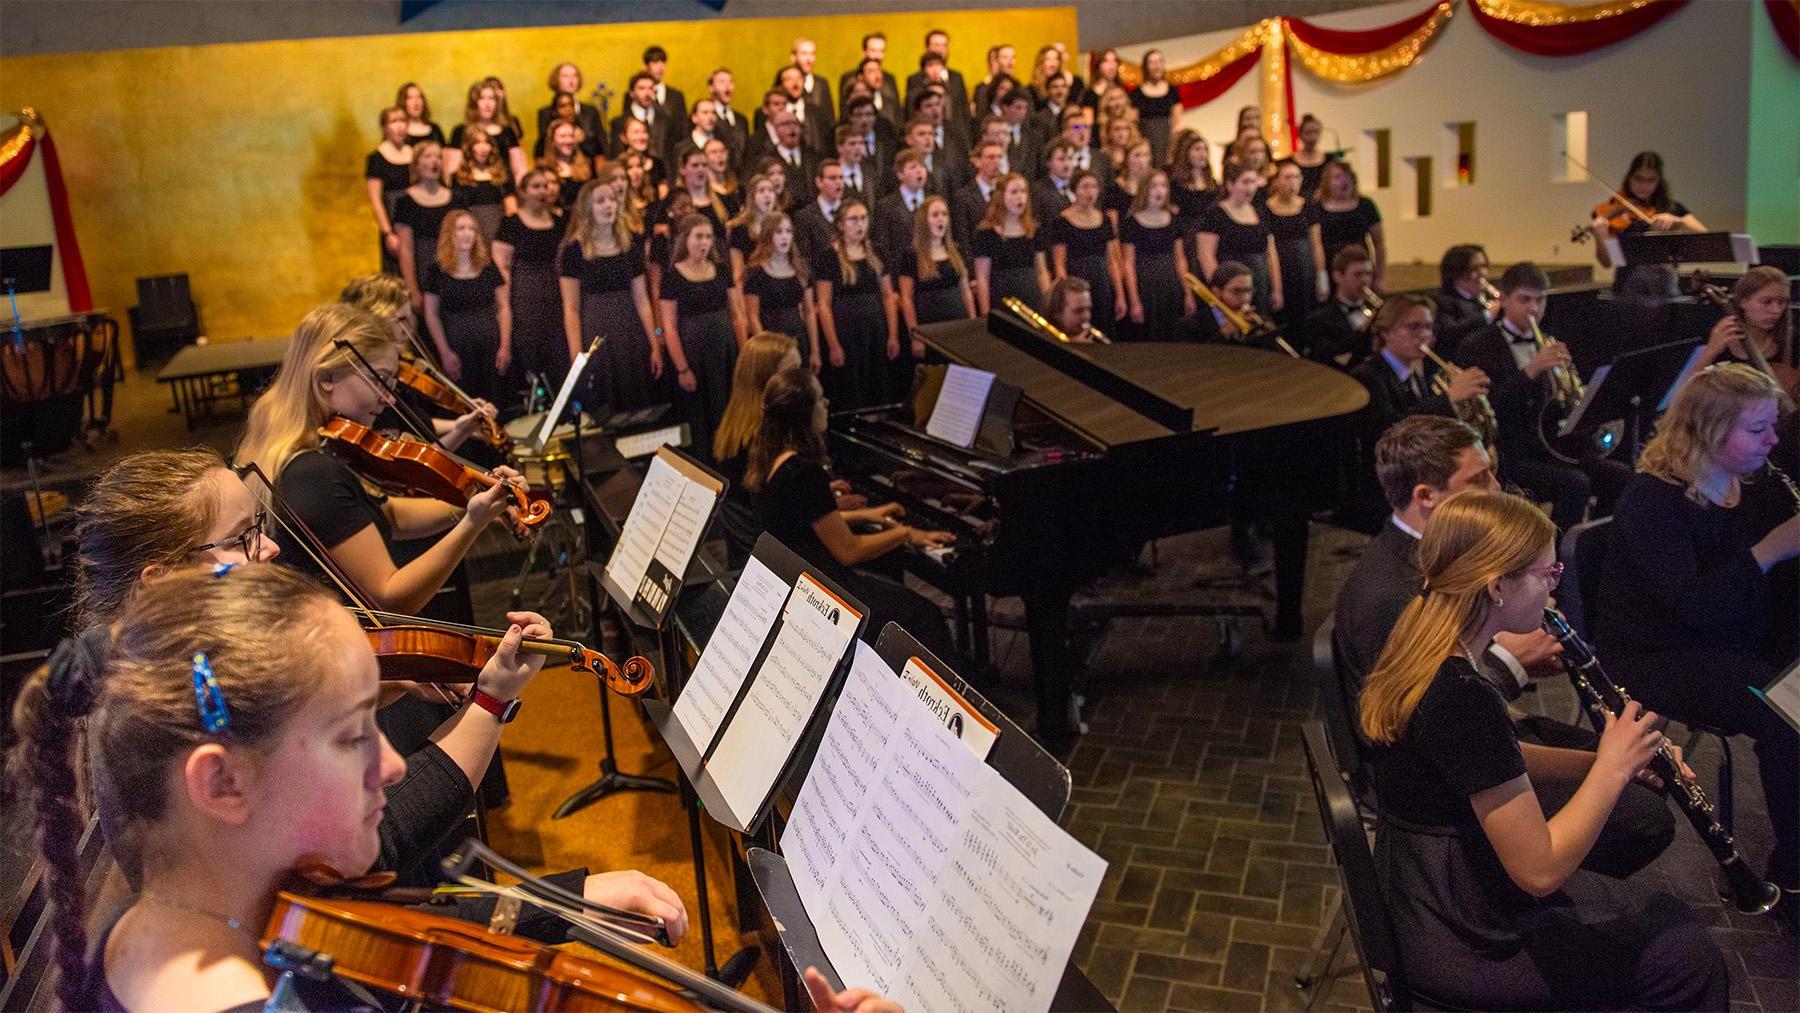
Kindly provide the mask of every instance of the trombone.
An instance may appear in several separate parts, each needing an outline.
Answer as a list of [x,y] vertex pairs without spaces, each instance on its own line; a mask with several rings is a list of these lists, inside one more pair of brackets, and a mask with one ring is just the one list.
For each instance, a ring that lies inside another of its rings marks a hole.
[[1285,338],[1275,331],[1275,327],[1252,310],[1235,310],[1230,308],[1203,282],[1192,273],[1182,272],[1182,280],[1191,292],[1219,312],[1232,327],[1245,339],[1258,338],[1271,335],[1278,348],[1293,358],[1298,359],[1302,357]]
[[1500,311],[1499,307],[1502,300],[1502,296],[1495,286],[1484,277],[1481,281],[1481,288],[1484,306],[1491,316],[1497,317]]
[[[1460,420],[1474,428],[1481,436],[1485,445],[1491,449],[1495,447],[1498,436],[1497,418],[1487,395],[1481,394],[1474,398],[1459,402],[1452,402],[1452,406]],[[1464,371],[1444,359],[1426,343],[1420,345],[1420,349],[1429,360],[1438,366],[1440,371],[1433,379],[1432,388],[1434,393],[1444,395],[1447,399],[1450,383]]]
[[[1018,298],[1013,296],[1007,296],[1001,301],[1005,307],[1041,333],[1063,344],[1076,343],[1076,340],[1056,326],[1044,316],[1031,308]],[[1111,342],[1099,329],[1090,325],[1085,333],[1086,337],[1097,343],[1110,344]]]
[[1370,288],[1365,286],[1362,293],[1363,304],[1355,308],[1350,314],[1350,323],[1353,330],[1359,333],[1366,333],[1376,315],[1384,304],[1384,300]]

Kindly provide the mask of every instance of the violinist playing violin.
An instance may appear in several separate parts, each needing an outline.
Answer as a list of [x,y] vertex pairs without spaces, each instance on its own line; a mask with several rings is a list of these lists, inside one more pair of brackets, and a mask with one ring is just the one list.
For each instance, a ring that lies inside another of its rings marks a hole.
[[1685,205],[1670,196],[1662,157],[1656,151],[1642,151],[1633,157],[1623,181],[1613,199],[1594,208],[1589,226],[1595,241],[1596,258],[1602,267],[1619,267],[1614,277],[1614,291],[1623,290],[1633,269],[1633,265],[1615,265],[1610,241],[1620,235],[1634,235],[1650,231],[1705,231],[1705,226]]

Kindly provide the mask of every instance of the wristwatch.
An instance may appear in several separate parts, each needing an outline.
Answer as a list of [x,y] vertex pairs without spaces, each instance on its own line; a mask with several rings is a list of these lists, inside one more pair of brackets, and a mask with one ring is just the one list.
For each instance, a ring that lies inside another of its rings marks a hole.
[[516,698],[509,701],[503,701],[475,687],[467,700],[493,714],[502,725],[514,720],[521,706],[521,700]]

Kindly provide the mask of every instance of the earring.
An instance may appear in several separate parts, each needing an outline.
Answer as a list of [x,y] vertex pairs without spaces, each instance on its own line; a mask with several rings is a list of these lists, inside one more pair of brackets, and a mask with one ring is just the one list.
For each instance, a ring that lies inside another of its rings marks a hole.
[[1503,599],[1496,597],[1494,601],[1495,607],[1503,607],[1505,603]]

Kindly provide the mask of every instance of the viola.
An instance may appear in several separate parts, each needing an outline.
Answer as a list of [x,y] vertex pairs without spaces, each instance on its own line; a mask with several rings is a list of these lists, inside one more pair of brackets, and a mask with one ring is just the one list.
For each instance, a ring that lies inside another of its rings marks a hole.
[[[397,620],[397,624],[366,627],[365,632],[379,663],[382,678],[420,682],[471,683],[500,646],[504,632],[366,610],[363,614],[378,623]],[[633,656],[620,666],[605,655],[571,640],[527,637],[520,644],[519,651],[568,662],[572,669],[599,676],[610,690],[624,696],[639,696],[651,686],[654,669],[648,659]]]
[[[337,415],[317,430],[322,438],[348,452],[359,472],[379,483],[395,485],[465,508],[469,499],[502,480],[436,446],[418,440],[390,438],[352,420]],[[530,495],[526,490],[509,486],[519,515],[506,517],[509,530],[521,540],[530,539],[533,529],[547,520],[553,509],[548,500]]]
[[260,943],[266,949],[279,940],[330,956],[334,972],[346,979],[426,1005],[473,1011],[533,1010],[586,1011],[638,1011],[642,1013],[700,1013],[701,1008],[647,976],[518,937],[496,933],[474,923],[376,901],[314,897],[281,890]]
[[[1735,343],[1744,354],[1752,366],[1772,379],[1791,397],[1800,396],[1800,369],[1785,362],[1768,360],[1747,328],[1743,338]],[[1687,280],[1687,288],[1696,298],[1720,307],[1727,313],[1738,317],[1740,324],[1744,323],[1742,316],[1733,304],[1729,294],[1722,287],[1712,284],[1704,271],[1695,271]]]
[[[439,408],[462,415],[475,410],[474,399],[436,370],[419,359],[400,362],[394,377],[395,382],[411,389]],[[484,415],[474,435],[486,443],[503,452],[510,448],[511,440],[495,418]]]

